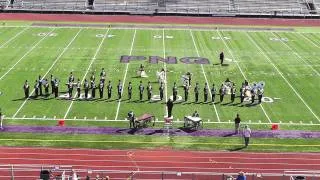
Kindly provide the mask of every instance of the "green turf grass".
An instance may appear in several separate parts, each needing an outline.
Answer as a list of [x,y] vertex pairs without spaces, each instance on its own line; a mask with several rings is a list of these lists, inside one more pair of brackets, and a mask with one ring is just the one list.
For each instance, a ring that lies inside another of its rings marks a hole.
[[[317,130],[319,126],[303,125],[312,123],[319,124],[320,110],[318,104],[320,99],[318,95],[320,70],[318,62],[319,58],[320,36],[315,29],[299,29],[308,33],[276,32],[264,32],[177,30],[107,29],[81,28],[48,28],[0,27],[0,51],[1,55],[0,80],[0,106],[6,116],[5,125],[13,124],[17,125],[55,125],[57,121],[9,120],[13,116],[20,118],[27,117],[66,118],[109,120],[120,119],[125,119],[128,111],[133,110],[137,116],[147,113],[153,113],[159,121],[166,115],[164,101],[151,103],[146,100],[146,89],[143,102],[138,101],[138,84],[141,79],[145,88],[149,80],[153,85],[153,94],[158,94],[158,85],[155,73],[165,66],[164,63],[152,64],[147,61],[133,61],[128,64],[122,64],[119,59],[121,55],[133,55],[146,56],[155,55],[161,57],[167,56],[186,57],[207,57],[210,61],[210,65],[181,64],[167,64],[167,87],[166,98],[172,95],[173,82],[177,83],[179,89],[177,93],[183,97],[180,77],[188,71],[194,74],[188,102],[175,104],[173,113],[176,121],[182,120],[185,115],[191,114],[194,110],[198,110],[205,122],[232,122],[229,124],[205,124],[205,128],[233,128],[232,120],[238,112],[245,123],[291,123],[298,123],[294,125],[281,125],[281,129],[296,129]],[[113,92],[111,100],[106,99],[106,90],[102,100],[97,99],[93,101],[79,101],[59,100],[52,97],[25,100],[22,87],[25,80],[29,80],[32,92],[35,79],[40,75],[47,74],[46,79],[52,74],[60,80],[60,93],[67,91],[65,84],[71,71],[81,80],[90,78],[91,72],[95,73],[97,84],[101,68],[105,68],[107,73],[107,81],[112,80]],[[203,103],[203,88],[205,81],[211,86],[215,82],[217,90],[227,77],[236,83],[239,96],[239,87],[246,77],[250,82],[266,81],[265,96],[273,98],[274,102],[251,106],[247,103],[240,105],[238,97],[234,103],[229,103],[230,95],[226,95],[224,103],[213,104],[209,103]],[[108,126],[127,127],[127,122],[115,122],[69,121],[67,125],[82,126]],[[119,102],[117,99],[116,88],[118,80],[124,81],[123,99]],[[200,103],[194,103],[194,95],[193,90],[195,81],[200,83]],[[144,65],[149,78],[137,78],[136,72],[140,64]],[[219,66],[218,55],[221,50],[225,52],[227,66]],[[133,97],[132,101],[127,101],[127,86],[130,80],[133,84]],[[253,125],[257,129],[269,129],[271,125]],[[55,34],[45,36],[41,36],[50,31]],[[115,36],[101,38],[105,34]],[[163,127],[158,122],[157,127]]]

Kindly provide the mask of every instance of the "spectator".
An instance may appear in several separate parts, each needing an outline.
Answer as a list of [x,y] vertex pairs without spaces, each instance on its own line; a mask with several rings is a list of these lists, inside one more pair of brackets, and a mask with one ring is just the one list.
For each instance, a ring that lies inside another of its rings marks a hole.
[[239,174],[236,179],[237,180],[246,180],[246,177],[244,172],[239,172]]
[[243,131],[243,134],[245,142],[245,147],[247,147],[249,143],[249,140],[251,136],[251,130],[248,125],[245,125],[245,127]]
[[86,180],[90,180],[90,178],[88,174],[86,177]]
[[107,177],[106,175],[105,180],[109,180],[110,179],[108,175]]
[[241,120],[239,116],[239,115],[238,113],[235,119],[234,118],[235,126],[235,134],[238,134],[239,133],[239,129]]

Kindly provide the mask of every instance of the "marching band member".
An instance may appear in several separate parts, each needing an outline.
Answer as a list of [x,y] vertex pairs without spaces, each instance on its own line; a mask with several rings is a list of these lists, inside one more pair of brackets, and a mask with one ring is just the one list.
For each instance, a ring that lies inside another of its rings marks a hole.
[[30,97],[29,96],[29,88],[30,88],[27,80],[26,79],[24,86],[23,86],[25,97],[26,98]]
[[121,82],[121,81],[120,79],[117,86],[118,94],[118,99],[121,99],[122,95],[122,90],[123,90]]
[[110,99],[112,94],[112,87],[110,79],[107,87],[108,95],[108,99]]
[[173,91],[173,101],[176,101],[177,97],[178,90],[177,89],[176,82],[174,82]]
[[208,94],[209,90],[207,83],[205,83],[204,90],[204,102],[207,102],[208,98]]
[[222,84],[219,91],[220,95],[220,102],[223,102],[224,97],[225,93],[225,89],[224,84]]
[[139,92],[140,102],[141,100],[142,102],[143,96],[144,87],[141,80],[140,83],[139,88]]
[[150,82],[149,80],[147,88],[147,92],[148,100],[151,101],[152,91],[152,87]]
[[39,93],[41,97],[42,95],[42,79],[40,74],[38,78],[38,82],[39,86],[38,84],[39,89]]
[[185,101],[189,101],[188,100],[189,89],[190,87],[188,83],[184,85],[184,89]]
[[89,88],[89,84],[87,80],[88,79],[85,79],[84,86],[85,95],[85,99],[89,98],[88,97]]
[[81,83],[79,77],[78,80],[76,87],[77,85],[77,98],[80,98],[81,92]]
[[103,67],[100,74],[100,81],[102,81],[103,85],[105,83],[106,73]]
[[159,89],[160,95],[160,99],[163,100],[164,93],[164,89],[163,82],[161,82]]
[[234,82],[233,85],[231,89],[231,101],[233,104],[236,94],[236,88]]
[[213,104],[215,102],[215,98],[216,92],[215,84],[214,83],[211,89],[211,94],[212,98],[211,96],[212,102]]
[[99,86],[99,91],[100,99],[104,98],[103,97],[104,87],[104,82],[101,78]]
[[129,82],[128,89],[128,99],[131,100],[132,96],[132,84],[133,83]]
[[263,88],[258,88],[258,91],[257,91],[259,103],[261,103],[264,91]]
[[54,90],[55,98],[59,97],[58,96],[59,90],[59,83],[58,79],[55,78],[54,83]]
[[72,82],[73,84],[74,80],[73,72],[70,72],[69,79],[68,77],[68,82]]
[[91,85],[92,94],[90,95],[92,95],[91,98],[93,98],[94,100],[96,91],[96,85],[94,80]]
[[43,82],[45,90],[45,95],[48,96],[49,94],[49,84],[47,79],[46,78]]
[[51,73],[51,78],[50,76],[51,81],[49,82],[51,82],[51,86],[52,94],[54,94],[54,91],[55,83],[53,75]]
[[246,92],[244,83],[243,83],[241,88],[240,89],[240,102],[243,103],[245,96],[245,92]]
[[39,94],[39,83],[37,79],[35,82],[34,88],[35,90],[35,94],[34,98],[37,98]]
[[198,102],[199,92],[199,86],[197,81],[195,88],[194,87],[195,98],[195,102]]
[[221,52],[219,56],[221,66],[223,64],[224,58],[224,52]]
[[251,103],[254,103],[256,92],[257,94],[257,91],[255,87],[256,86],[255,83],[251,90]]

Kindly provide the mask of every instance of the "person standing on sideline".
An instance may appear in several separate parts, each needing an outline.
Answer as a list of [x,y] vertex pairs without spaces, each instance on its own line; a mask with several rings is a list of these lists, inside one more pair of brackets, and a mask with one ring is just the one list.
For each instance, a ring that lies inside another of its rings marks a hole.
[[243,134],[245,142],[245,146],[246,148],[249,144],[249,140],[251,136],[251,130],[248,125],[245,125],[245,127],[243,131]]
[[224,59],[224,53],[222,51],[220,54],[219,60],[220,58],[220,63],[222,66]]
[[235,134],[238,134],[239,133],[239,129],[241,120],[239,116],[239,114],[237,114],[235,120],[234,118],[235,126]]
[[170,117],[172,116],[173,102],[171,98],[170,97],[167,103],[168,115],[168,117]]

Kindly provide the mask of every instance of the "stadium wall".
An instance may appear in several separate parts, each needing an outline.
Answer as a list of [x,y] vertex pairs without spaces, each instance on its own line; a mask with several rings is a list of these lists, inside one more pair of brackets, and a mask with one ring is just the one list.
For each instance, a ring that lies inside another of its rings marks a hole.
[[0,13],[0,20],[27,21],[44,21],[59,22],[63,21],[74,22],[90,22],[113,23],[139,23],[162,24],[197,24],[220,25],[234,25],[275,26],[320,26],[320,22],[319,19],[299,19],[277,18],[261,18],[253,17],[249,18],[243,17],[192,17],[170,16],[152,16],[130,15],[115,15],[77,14],[48,14],[31,13]]

